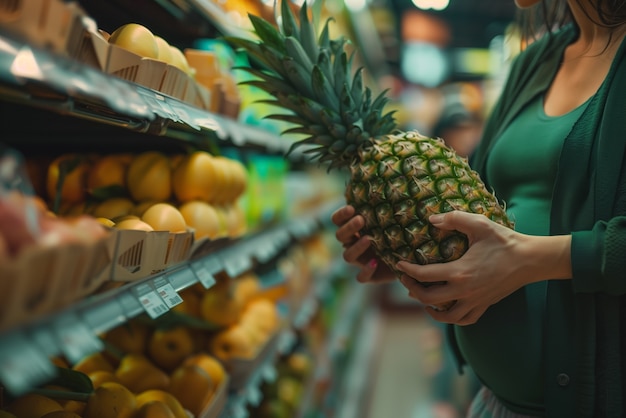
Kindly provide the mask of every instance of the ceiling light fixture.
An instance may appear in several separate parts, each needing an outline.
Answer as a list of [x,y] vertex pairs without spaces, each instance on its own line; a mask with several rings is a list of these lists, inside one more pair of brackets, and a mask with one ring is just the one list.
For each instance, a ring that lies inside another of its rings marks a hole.
[[449,6],[450,0],[412,0],[413,4],[418,8],[424,10],[433,10],[440,11],[445,9]]

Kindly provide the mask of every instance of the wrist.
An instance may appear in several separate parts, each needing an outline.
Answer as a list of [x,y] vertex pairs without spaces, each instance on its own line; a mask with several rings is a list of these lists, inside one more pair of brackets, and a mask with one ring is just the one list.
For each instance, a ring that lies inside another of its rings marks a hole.
[[571,235],[557,235],[555,236],[527,236],[526,245],[527,252],[524,256],[532,263],[532,267],[534,272],[532,281],[538,281],[558,279],[571,279],[572,275],[571,258]]

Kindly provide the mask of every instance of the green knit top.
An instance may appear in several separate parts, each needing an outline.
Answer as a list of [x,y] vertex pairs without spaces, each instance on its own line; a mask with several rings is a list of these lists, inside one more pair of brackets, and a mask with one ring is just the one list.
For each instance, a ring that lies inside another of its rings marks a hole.
[[[554,280],[547,283],[543,377],[545,416],[552,418],[624,418],[626,412],[626,277],[626,151],[626,41],[623,41],[605,81],[565,139],[559,158],[550,211],[550,234],[572,234],[571,256],[573,276],[571,280]],[[516,58],[499,100],[486,124],[483,138],[471,159],[472,167],[478,171],[489,186],[492,180],[486,174],[486,162],[502,131],[511,124],[525,106],[547,91],[557,71],[566,46],[578,36],[578,29],[571,25],[552,36],[545,36],[532,44]],[[461,367],[465,360],[456,343],[454,326],[449,326],[451,346]],[[542,157],[535,154],[529,164]]]
[[[476,324],[456,328],[456,335],[460,349],[478,377],[507,407],[515,412],[531,415],[540,415],[544,413],[542,361],[546,284],[541,282],[532,284],[517,291],[490,308]],[[515,229],[520,232],[533,235],[549,235],[552,192],[556,176],[559,155],[565,138],[584,109],[587,103],[564,115],[556,117],[547,116],[543,109],[543,97],[536,97],[502,133],[492,149],[486,164],[487,174],[500,199],[506,202],[507,213],[515,223]]]

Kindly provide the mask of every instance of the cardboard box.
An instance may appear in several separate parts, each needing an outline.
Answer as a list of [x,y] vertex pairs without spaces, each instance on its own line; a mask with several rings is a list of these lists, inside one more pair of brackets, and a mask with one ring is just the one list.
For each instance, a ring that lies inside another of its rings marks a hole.
[[112,229],[113,233],[111,238],[107,243],[107,252],[111,260],[109,266],[101,274],[105,279],[117,281],[132,281],[139,280],[162,271],[169,267],[189,259],[193,242],[193,233],[188,231],[183,233],[171,233],[167,231],[153,231],[149,232],[136,230],[118,230]]
[[113,44],[109,44],[107,62],[105,71],[110,74],[155,90],[161,91],[166,71],[167,64],[163,61],[142,57],[130,51]]
[[106,248],[111,238],[109,237],[91,244],[72,243],[51,247],[34,246],[24,250],[17,258],[0,264],[0,329],[5,329],[63,308],[91,294],[107,280],[101,275],[108,267],[111,261]]
[[228,398],[229,378],[227,377],[219,386],[216,390],[210,402],[202,412],[195,418],[216,418],[220,417],[226,405]]
[[171,65],[167,64],[166,65],[161,86],[157,90],[163,93],[178,99],[183,100],[184,98],[188,83],[193,82],[193,80],[187,73],[180,69]]

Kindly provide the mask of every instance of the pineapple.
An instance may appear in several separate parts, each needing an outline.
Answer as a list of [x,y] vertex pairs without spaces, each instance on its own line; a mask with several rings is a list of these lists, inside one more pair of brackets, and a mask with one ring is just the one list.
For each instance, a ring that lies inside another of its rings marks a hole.
[[459,258],[468,248],[468,238],[460,232],[439,230],[428,222],[429,215],[454,210],[483,214],[494,221],[512,228],[514,224],[507,218],[504,208],[468,164],[467,159],[459,156],[440,139],[425,136],[416,131],[402,132],[398,130],[392,112],[383,112],[388,100],[384,92],[373,99],[371,89],[364,86],[362,68],[352,72],[353,52],[349,57],[345,50],[347,41],[343,38],[330,40],[328,19],[318,36],[305,2],[298,13],[298,21],[287,0],[281,3],[282,21],[278,29],[266,20],[253,15],[248,16],[259,40],[225,37],[234,47],[244,49],[258,66],[241,68],[253,75],[254,79],[243,82],[268,92],[273,98],[263,101],[288,112],[267,117],[295,125],[284,134],[304,134],[305,138],[294,143],[291,149],[305,144],[312,147],[304,151],[331,169],[349,169],[350,178],[345,193],[346,200],[365,220],[364,234],[373,236],[373,248],[380,258],[393,269],[399,259],[421,264],[448,262]]

